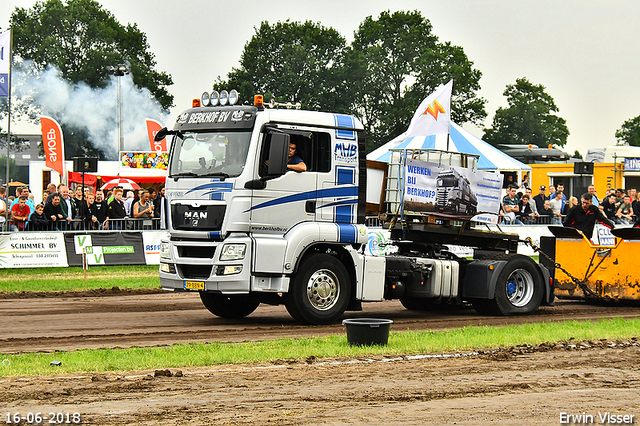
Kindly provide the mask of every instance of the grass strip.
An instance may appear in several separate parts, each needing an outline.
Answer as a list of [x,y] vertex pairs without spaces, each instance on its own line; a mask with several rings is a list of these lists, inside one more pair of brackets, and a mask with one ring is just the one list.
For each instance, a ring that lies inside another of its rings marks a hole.
[[114,287],[135,289],[146,288],[159,288],[160,284],[157,265],[123,265],[119,266],[90,266],[87,273],[87,283],[84,282],[84,270],[80,267],[53,268],[9,269],[0,269],[0,292],[8,292],[31,291],[36,292],[69,291],[91,289],[110,288]]
[[[391,331],[388,346],[354,347],[349,345],[344,335],[295,339],[289,338],[255,342],[233,343],[181,344],[164,347],[117,349],[79,350],[70,352],[36,353],[9,355],[0,355],[0,376],[23,376],[86,372],[115,372],[137,370],[158,369],[266,362],[281,360],[301,360],[312,356],[319,358],[352,357],[382,355],[417,354],[477,350],[530,344],[553,343],[564,340],[627,339],[640,336],[640,319],[627,319],[618,318],[593,321],[569,321],[512,325],[500,327],[488,326],[470,326],[444,331]],[[53,360],[62,362],[62,366],[49,366]]]

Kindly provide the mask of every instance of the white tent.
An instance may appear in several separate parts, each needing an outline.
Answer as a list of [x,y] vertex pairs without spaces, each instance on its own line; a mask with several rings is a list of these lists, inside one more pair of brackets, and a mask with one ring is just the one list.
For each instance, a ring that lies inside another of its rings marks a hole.
[[[452,122],[451,122],[449,143],[448,150],[458,152],[479,155],[478,169],[485,170],[516,171],[530,171],[531,167],[505,154],[501,151]],[[388,162],[391,154],[389,150],[393,148],[424,149],[430,149],[447,150],[447,134],[425,136],[400,136],[375,150],[367,155],[367,159],[384,162]]]

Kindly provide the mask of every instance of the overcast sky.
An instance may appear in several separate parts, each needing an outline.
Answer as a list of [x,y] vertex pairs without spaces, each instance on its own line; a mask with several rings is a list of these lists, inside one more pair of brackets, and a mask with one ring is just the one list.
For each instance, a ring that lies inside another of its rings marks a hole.
[[[192,0],[187,2],[159,0],[99,0],[105,9],[110,10],[121,24],[134,23],[147,35],[151,49],[156,55],[158,69],[170,73],[175,84],[168,89],[175,96],[170,126],[180,111],[189,107],[191,100],[210,88],[217,76],[225,77],[232,67],[237,67],[242,49],[262,21],[312,21],[337,30],[350,42],[357,27],[367,15],[376,17],[384,10],[418,10],[432,22],[434,34],[441,40],[462,46],[468,57],[483,74],[480,95],[488,100],[486,125],[490,126],[493,115],[498,107],[507,106],[503,94],[506,85],[515,83],[516,78],[527,77],[532,83],[544,85],[557,104],[560,116],[566,119],[570,134],[565,150],[571,153],[577,149],[584,155],[587,149],[615,145],[615,132],[623,122],[640,114],[640,0],[624,0],[608,2],[589,0],[500,0],[398,1],[393,2],[376,0],[306,1],[302,0],[243,1]],[[14,7],[33,7],[34,0],[5,0],[0,3],[0,26],[5,30]],[[467,130],[481,137],[483,132],[478,127],[466,125]]]

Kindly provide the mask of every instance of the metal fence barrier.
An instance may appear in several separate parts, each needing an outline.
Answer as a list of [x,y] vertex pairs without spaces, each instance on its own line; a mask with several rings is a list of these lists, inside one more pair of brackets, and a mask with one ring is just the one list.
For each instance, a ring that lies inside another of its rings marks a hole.
[[129,218],[127,219],[109,219],[102,223],[96,222],[90,222],[78,219],[67,221],[54,222],[50,221],[45,224],[39,226],[35,225],[29,221],[25,222],[18,222],[11,220],[7,222],[0,224],[0,232],[53,232],[58,231],[62,232],[73,231],[112,231],[116,230],[121,231],[160,230],[160,218],[144,219]]

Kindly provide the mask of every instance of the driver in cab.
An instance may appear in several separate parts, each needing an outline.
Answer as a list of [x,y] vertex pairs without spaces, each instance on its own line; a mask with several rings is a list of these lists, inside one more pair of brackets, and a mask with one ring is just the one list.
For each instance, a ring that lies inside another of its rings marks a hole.
[[288,170],[292,170],[298,172],[305,172],[307,169],[307,167],[303,160],[297,153],[297,146],[295,142],[290,142],[289,145],[288,157],[288,161],[287,166]]

